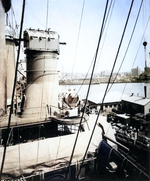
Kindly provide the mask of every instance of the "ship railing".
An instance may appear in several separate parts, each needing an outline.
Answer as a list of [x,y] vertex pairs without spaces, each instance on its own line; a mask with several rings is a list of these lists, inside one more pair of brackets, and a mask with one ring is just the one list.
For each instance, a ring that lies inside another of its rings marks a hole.
[[46,112],[48,117],[54,116],[57,111],[58,113],[61,109],[59,107],[52,105],[48,105],[47,103],[46,108]]
[[59,108],[57,106],[49,105],[47,104],[46,106],[34,107],[30,108],[26,107],[25,109],[21,109],[21,107],[16,113],[15,111],[15,115],[23,115],[34,116],[43,118],[43,117],[47,118],[55,115],[53,114],[57,111],[58,111]]
[[[123,164],[126,160],[129,164],[131,164],[134,169],[133,169],[134,171],[138,170],[137,178],[142,174],[148,179],[150,179],[150,177],[149,173],[146,173],[146,172],[140,164],[136,164],[138,163],[132,159],[128,154],[129,152],[129,148],[128,148],[121,144],[113,140],[104,134],[103,133],[103,138],[112,142],[121,147],[128,152],[124,152],[124,154],[121,154],[119,151],[118,154],[120,154],[123,158],[123,163],[120,165],[122,165],[121,167],[123,168]],[[109,163],[110,165],[110,168],[112,168],[111,164],[112,162]],[[112,150],[110,151],[111,153],[112,151]],[[114,148],[112,148],[113,149],[114,151]],[[104,140],[103,142],[105,142]],[[110,171],[111,173],[111,170]]]

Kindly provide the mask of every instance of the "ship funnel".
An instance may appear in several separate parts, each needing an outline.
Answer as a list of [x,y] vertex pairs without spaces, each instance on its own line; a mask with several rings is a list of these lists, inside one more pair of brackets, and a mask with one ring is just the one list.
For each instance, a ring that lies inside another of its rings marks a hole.
[[57,111],[58,105],[58,76],[57,63],[59,52],[59,36],[56,32],[50,31],[46,31],[29,29],[25,31],[24,32],[24,44],[27,61],[26,72],[27,70],[27,85],[25,93],[25,101],[24,110],[22,114],[23,119],[24,118],[28,117],[33,118],[37,117],[43,119],[47,117],[52,116],[55,111]]

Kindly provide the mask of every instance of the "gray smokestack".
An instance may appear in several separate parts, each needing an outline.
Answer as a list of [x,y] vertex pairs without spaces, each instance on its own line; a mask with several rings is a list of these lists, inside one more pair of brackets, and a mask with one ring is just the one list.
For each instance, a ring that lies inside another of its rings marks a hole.
[[55,32],[48,31],[44,31],[29,29],[31,30],[26,30],[24,33],[25,44],[23,45],[26,47],[27,63],[27,78],[26,99],[25,104],[24,111],[22,115],[23,118],[34,117],[41,118],[42,120],[49,116],[49,112],[54,113],[54,111],[57,111],[58,107],[58,84],[59,86],[58,77],[57,63],[59,52],[59,35]]

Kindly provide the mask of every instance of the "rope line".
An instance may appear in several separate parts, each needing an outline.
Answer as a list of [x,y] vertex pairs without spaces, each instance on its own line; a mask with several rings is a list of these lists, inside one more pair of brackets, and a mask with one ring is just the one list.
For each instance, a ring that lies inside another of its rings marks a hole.
[[[109,10],[108,10],[108,13],[106,17],[106,22],[108,18],[109,13],[110,13],[110,17],[111,17],[113,11],[114,5],[115,4],[115,0],[114,0],[114,3],[113,0],[111,0],[111,2],[109,6]],[[94,60],[95,54],[93,58],[86,75],[85,76],[84,80],[82,82],[81,86],[79,88],[77,92],[77,94],[79,92],[85,81],[87,77],[91,67]],[[106,23],[104,24],[104,30],[106,25]],[[103,48],[103,44],[102,45],[101,53]],[[104,38],[104,41],[106,37],[106,33]],[[108,21],[109,21],[108,24],[109,24],[110,21],[110,19]],[[112,6],[112,9],[111,9],[111,6]],[[107,32],[107,29],[106,32]],[[100,59],[100,58],[97,58]],[[110,12],[110,11],[112,11]],[[107,28],[108,29],[108,27]],[[100,57],[100,56],[99,56]],[[98,65],[97,65],[98,66]]]
[[83,2],[81,16],[80,21],[78,34],[77,39],[76,47],[75,52],[73,64],[71,76],[71,81],[72,79],[73,73],[75,61],[76,59],[77,50],[78,46],[80,33],[82,20],[83,16],[84,7],[85,3],[85,0]]
[[[104,46],[104,44],[106,37],[109,26],[111,18],[113,12],[114,6],[115,5],[115,0],[114,1],[114,2],[112,1],[111,1],[108,12],[107,18],[108,20],[107,19],[108,23],[108,24],[106,28],[105,34],[103,40],[103,41],[100,52],[98,60],[99,59],[100,61],[102,51]],[[109,12],[110,14],[109,20],[108,18]],[[98,69],[99,63],[98,61],[97,67]],[[106,26],[105,24],[104,28]],[[112,5],[112,9],[111,7]]]
[[127,53],[132,39],[133,38],[133,34],[134,34],[138,19],[139,19],[139,14],[140,16],[141,9],[143,2],[143,0],[142,0],[140,6],[136,20],[131,34],[127,47],[123,58],[117,73],[108,91],[109,92],[117,77],[123,64]]
[[[131,68],[132,69],[137,58],[137,56],[139,52],[141,45],[145,35],[146,30],[148,26],[150,20],[150,16],[149,16],[145,29],[142,37],[140,43],[135,57],[132,65]],[[126,83],[123,90],[121,97],[122,98],[124,92],[126,87],[127,83]]]
[[[113,72],[116,62],[121,46],[124,36],[128,22],[130,15],[134,0],[132,0],[129,11],[127,19],[125,25],[122,36],[120,42],[116,56],[112,69],[109,79],[107,86],[105,90],[105,92],[103,97],[102,104],[101,103],[102,107],[105,99],[105,98],[110,82]],[[92,139],[97,123],[100,113],[101,109],[100,108],[94,125],[91,135],[88,145],[86,150],[82,161],[82,165],[83,165],[86,155]],[[79,171],[78,175],[78,177],[80,173]]]
[[94,62],[91,76],[89,85],[86,97],[84,109],[82,113],[81,119],[80,120],[79,127],[75,141],[74,145],[70,159],[69,163],[69,167],[70,167],[72,160],[75,149],[79,134],[81,123],[82,125],[83,116],[85,112],[85,109],[89,93],[90,89],[91,83],[93,76],[96,63],[96,61],[97,57],[100,44],[102,36],[103,28],[104,28],[104,24],[106,16],[107,9],[108,5],[108,1],[110,0],[107,0],[105,8],[105,10],[104,14],[101,28],[100,33],[100,34],[97,47],[96,51],[95,58]]

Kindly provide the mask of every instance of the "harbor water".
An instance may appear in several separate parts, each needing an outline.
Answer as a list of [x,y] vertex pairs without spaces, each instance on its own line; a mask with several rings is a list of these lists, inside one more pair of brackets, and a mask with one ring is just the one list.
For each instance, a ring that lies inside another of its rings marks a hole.
[[[120,94],[118,95],[123,94],[129,95],[133,94],[137,96],[144,97],[144,83],[115,83],[113,84],[114,85],[110,84],[108,89],[110,93],[112,92],[116,92],[117,95],[118,91]],[[78,94],[82,100],[83,99],[86,97],[86,96],[88,88],[88,85],[59,85],[59,93],[64,93],[70,89],[72,90],[75,89]],[[90,89],[89,96],[92,95],[99,94],[104,95],[105,90],[107,86],[107,84],[106,83],[102,83],[100,84],[92,84]]]

